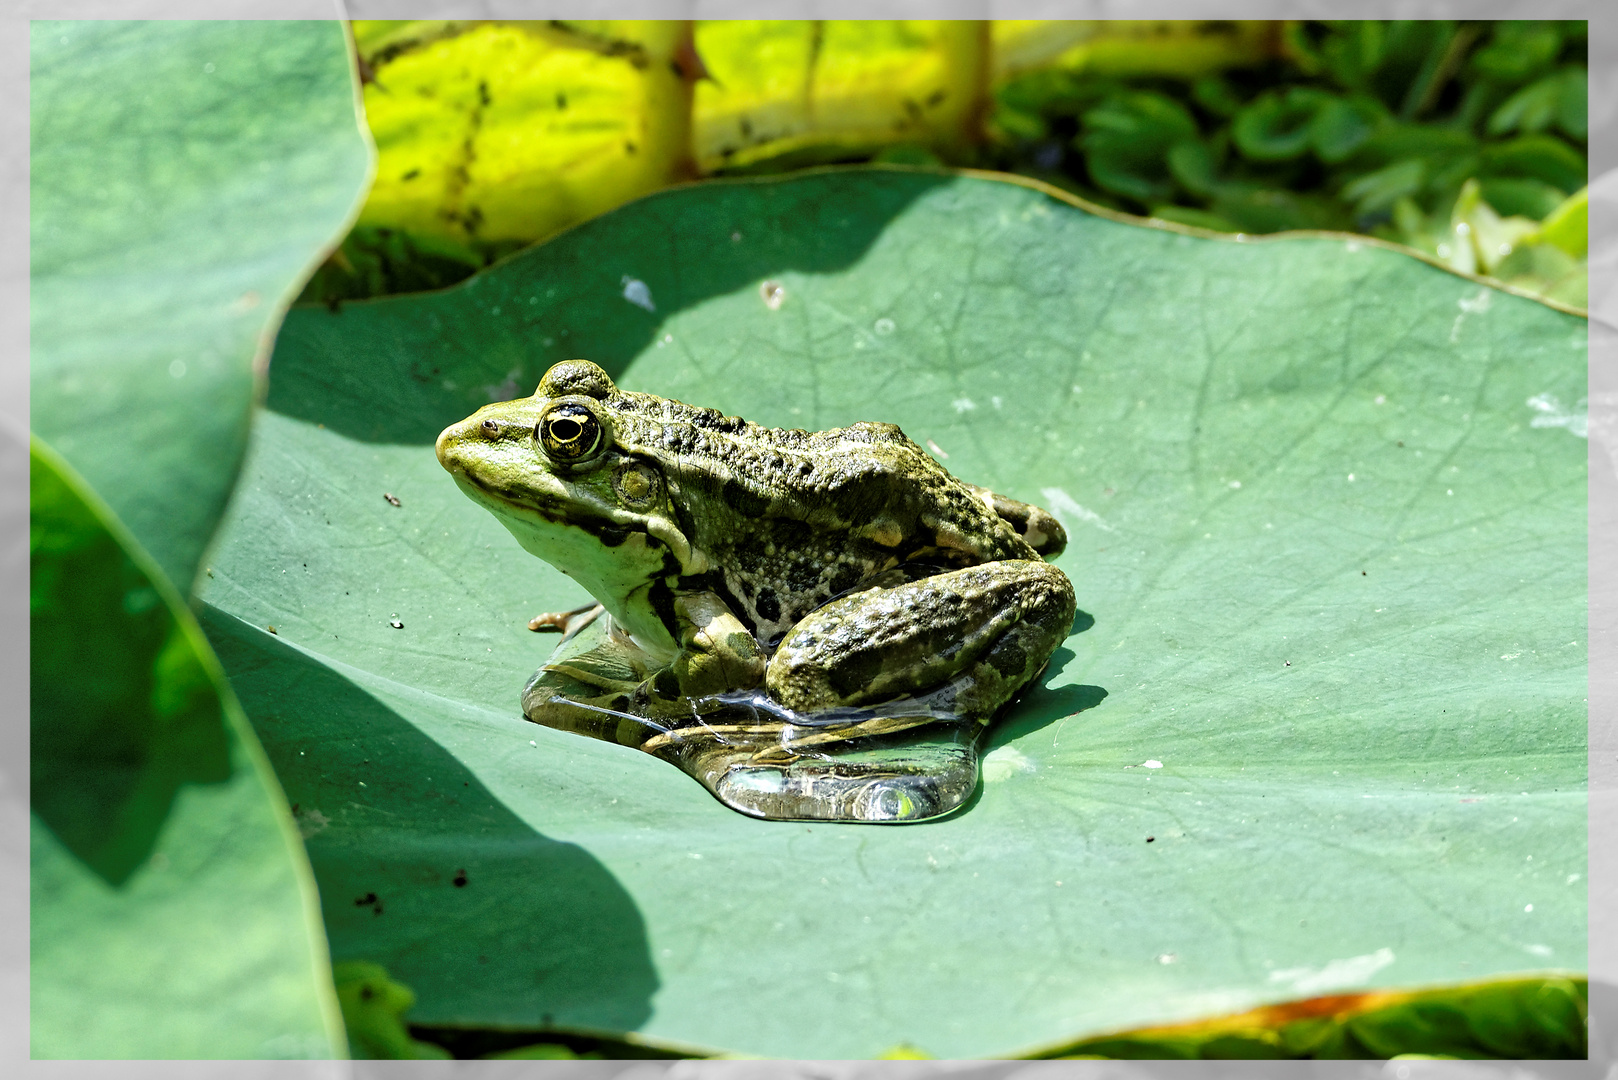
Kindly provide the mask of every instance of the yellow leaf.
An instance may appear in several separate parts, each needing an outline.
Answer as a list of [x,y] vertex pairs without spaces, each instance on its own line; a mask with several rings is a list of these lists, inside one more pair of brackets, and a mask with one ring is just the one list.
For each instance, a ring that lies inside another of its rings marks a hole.
[[986,74],[987,26],[978,22],[905,20],[831,21],[719,21],[698,23],[695,32],[696,48],[712,78],[697,84],[693,106],[693,150],[701,171],[744,169],[770,160],[797,164],[867,155],[890,145],[913,144],[949,152],[976,138],[976,110]]
[[420,25],[364,35],[356,27],[356,40],[391,42],[400,50],[379,61],[364,92],[368,118],[379,152],[378,176],[359,223],[480,245],[535,241],[682,177],[686,171],[689,89],[667,58],[675,47],[682,23],[639,27],[637,40],[609,37],[634,24],[587,24],[588,34],[547,23],[484,23],[459,29],[419,45],[402,45]]

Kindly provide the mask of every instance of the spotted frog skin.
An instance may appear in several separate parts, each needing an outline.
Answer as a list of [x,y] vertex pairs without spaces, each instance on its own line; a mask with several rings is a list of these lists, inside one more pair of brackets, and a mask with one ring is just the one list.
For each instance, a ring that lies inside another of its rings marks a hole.
[[1062,551],[1066,533],[1046,511],[958,481],[892,424],[864,423],[829,431],[777,430],[649,394],[620,391],[601,367],[577,359],[553,366],[532,397],[487,406],[440,434],[436,455],[464,492],[500,519],[523,547],[580,582],[599,606],[536,619],[531,627],[564,629],[564,643],[524,690],[524,713],[536,722],[636,746],[680,764],[736,809],[766,817],[909,821],[943,812],[970,792],[935,792],[913,729],[955,724],[952,746],[974,745],[978,733],[1043,667],[1072,624],[1076,604],[1068,577],[1043,560]]

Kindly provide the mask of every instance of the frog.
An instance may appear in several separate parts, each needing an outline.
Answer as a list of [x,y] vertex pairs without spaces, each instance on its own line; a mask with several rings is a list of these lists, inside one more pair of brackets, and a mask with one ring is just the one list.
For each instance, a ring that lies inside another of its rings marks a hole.
[[679,765],[728,806],[752,817],[903,823],[953,812],[974,791],[984,731],[1041,672],[1071,630],[1077,605],[1071,579],[1051,562],[1067,545],[1062,524],[1045,509],[960,480],[893,424],[868,420],[825,431],[768,428],[713,409],[618,387],[602,366],[577,358],[551,365],[531,396],[484,406],[439,434],[435,454],[461,490],[507,528],[520,546],[576,581],[596,602],[571,611],[540,614],[528,628],[561,631],[563,640],[522,690],[523,715],[532,722],[637,748]]

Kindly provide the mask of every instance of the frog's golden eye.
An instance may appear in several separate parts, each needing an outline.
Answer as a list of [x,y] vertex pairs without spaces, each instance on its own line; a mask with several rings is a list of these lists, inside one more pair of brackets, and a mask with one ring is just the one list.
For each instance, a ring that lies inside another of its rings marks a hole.
[[604,442],[602,426],[594,414],[584,405],[573,402],[562,402],[547,410],[536,425],[536,438],[548,457],[560,464],[576,464],[594,455]]

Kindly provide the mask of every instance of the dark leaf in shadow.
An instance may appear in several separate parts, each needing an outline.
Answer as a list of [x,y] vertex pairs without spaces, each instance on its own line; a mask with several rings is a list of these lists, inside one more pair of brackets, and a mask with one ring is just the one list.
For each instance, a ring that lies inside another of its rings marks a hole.
[[30,679],[31,804],[62,844],[110,884],[121,885],[149,855],[181,783],[223,782],[231,772],[219,698],[193,643],[147,572],[134,560],[72,484],[36,452],[30,459]]

